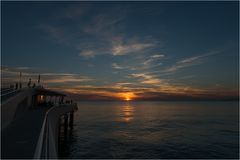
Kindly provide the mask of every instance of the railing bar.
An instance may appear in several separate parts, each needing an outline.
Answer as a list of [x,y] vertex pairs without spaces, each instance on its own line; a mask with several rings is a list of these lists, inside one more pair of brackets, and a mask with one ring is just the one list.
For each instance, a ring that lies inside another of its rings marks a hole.
[[[51,153],[49,151],[50,143],[50,139],[51,141],[53,137],[50,126],[49,122],[50,123],[48,118],[50,111],[56,108],[61,107],[61,105],[57,106],[55,106],[51,108],[47,111],[45,115],[43,124],[41,130],[38,140],[36,150],[35,148],[34,159],[38,159],[43,158],[48,159]],[[74,106],[72,107],[73,111],[76,106],[76,104],[74,104]],[[43,153],[43,148],[45,145],[45,149]],[[42,153],[44,154],[42,155],[46,157],[41,157]],[[43,139],[44,135],[46,139]],[[51,137],[48,136],[52,135],[51,136]]]
[[8,88],[6,89],[1,89],[1,92],[10,91],[8,90],[13,90],[13,88]]
[[39,159],[41,156],[42,149],[43,145],[44,133],[46,125],[46,117],[45,115],[44,120],[41,130],[40,135],[38,140],[36,149],[34,155],[34,159]]
[[11,92],[9,92],[7,93],[2,95],[1,93],[1,97],[14,93],[20,90],[15,90]]

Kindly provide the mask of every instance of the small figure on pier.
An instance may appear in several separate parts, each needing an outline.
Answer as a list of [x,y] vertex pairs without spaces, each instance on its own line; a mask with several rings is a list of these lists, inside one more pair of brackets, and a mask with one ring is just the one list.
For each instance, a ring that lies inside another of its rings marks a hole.
[[29,78],[28,86],[30,89],[31,85],[31,78]]
[[40,85],[40,73],[38,76],[38,85]]
[[33,88],[37,87],[36,86],[35,82],[32,87]]

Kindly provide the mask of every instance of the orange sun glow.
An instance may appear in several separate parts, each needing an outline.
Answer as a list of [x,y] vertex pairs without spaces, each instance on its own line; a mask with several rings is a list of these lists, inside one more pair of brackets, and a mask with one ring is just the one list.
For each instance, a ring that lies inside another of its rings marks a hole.
[[130,101],[134,99],[133,98],[135,97],[135,94],[131,92],[123,92],[125,93],[120,93],[121,100],[122,99],[126,101]]

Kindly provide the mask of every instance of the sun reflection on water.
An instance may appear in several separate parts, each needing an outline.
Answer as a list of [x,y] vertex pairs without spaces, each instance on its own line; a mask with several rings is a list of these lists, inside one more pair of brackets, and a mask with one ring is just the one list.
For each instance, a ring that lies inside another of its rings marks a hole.
[[128,122],[132,120],[133,119],[134,111],[134,107],[128,104],[127,104],[122,107],[123,119],[125,122]]

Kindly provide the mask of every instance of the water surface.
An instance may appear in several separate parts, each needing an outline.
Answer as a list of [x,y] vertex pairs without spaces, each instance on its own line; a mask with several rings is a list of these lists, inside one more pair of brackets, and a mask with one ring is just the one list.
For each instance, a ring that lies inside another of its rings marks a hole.
[[211,158],[239,158],[239,117],[238,102],[79,102],[79,109],[75,114],[75,120],[74,129],[66,143],[61,150],[61,157],[66,158],[121,158]]

